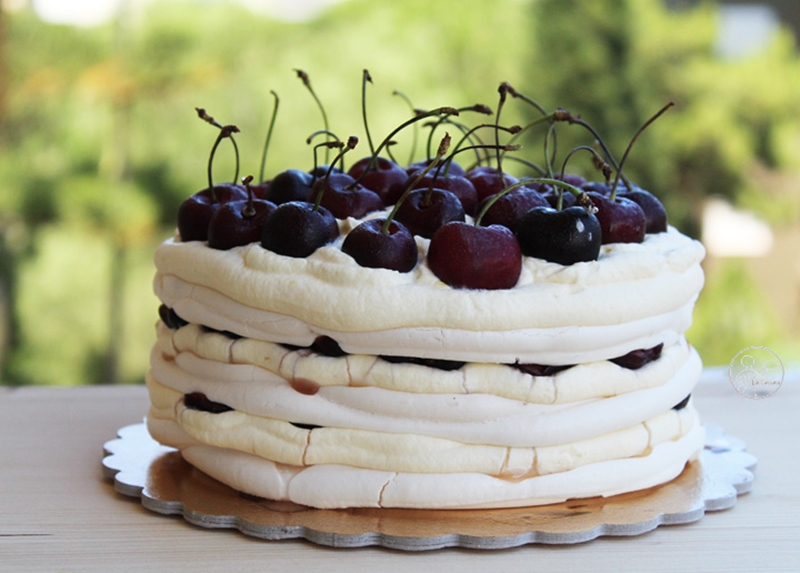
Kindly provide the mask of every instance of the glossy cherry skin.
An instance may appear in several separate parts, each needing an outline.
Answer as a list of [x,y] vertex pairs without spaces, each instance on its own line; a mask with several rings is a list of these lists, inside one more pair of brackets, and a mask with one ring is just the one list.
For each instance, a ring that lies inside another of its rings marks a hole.
[[355,184],[355,179],[346,173],[332,173],[328,178],[319,180],[314,184],[312,197],[316,198],[318,193],[322,193],[321,205],[327,209],[338,219],[344,219],[348,217],[361,218],[371,212],[380,210],[384,208],[384,203],[376,193],[359,184]]
[[[558,191],[549,190],[541,194],[552,208],[557,209],[558,207]],[[564,190],[562,198],[562,209],[565,209],[576,204],[577,200],[576,196],[572,193]]]
[[387,219],[381,218],[368,220],[358,225],[346,236],[342,246],[342,251],[354,258],[360,266],[371,268],[382,268],[405,273],[413,270],[416,266],[418,258],[418,251],[416,243],[412,235],[406,227],[396,220],[391,221],[387,233],[382,233],[381,228]]
[[599,221],[583,207],[575,206],[560,211],[547,207],[536,207],[529,211],[522,219],[516,229],[516,234],[522,253],[526,256],[533,257],[564,265],[597,260],[602,245],[602,233]]
[[657,233],[666,232],[668,228],[668,219],[666,210],[659,199],[649,192],[635,186],[632,190],[618,191],[618,196],[632,201],[639,205],[645,213],[646,221],[646,233]]
[[221,204],[248,198],[247,194],[243,187],[232,184],[218,184],[211,188],[207,188],[194,194],[185,200],[178,209],[177,224],[181,241],[185,242],[197,240],[204,241],[208,239],[208,226],[214,213]]
[[[526,213],[535,207],[543,207],[549,205],[546,199],[538,192],[522,187],[511,191],[497,199],[481,218],[481,225],[486,226],[495,224],[505,226],[514,233],[520,221]],[[480,213],[486,203],[493,197],[487,197],[481,203],[478,210]]]
[[292,201],[301,201],[310,202],[314,177],[309,173],[296,169],[288,169],[279,173],[273,178],[268,187],[264,196],[266,199],[277,205]]
[[448,191],[440,189],[432,189],[429,194],[428,188],[412,190],[398,209],[394,219],[404,224],[412,234],[427,238],[431,238],[435,231],[443,225],[451,221],[465,221],[465,214],[462,204],[454,194]]
[[332,242],[339,236],[339,230],[337,221],[331,213],[322,206],[316,211],[313,204],[302,202],[288,202],[277,207],[266,217],[261,239],[261,246],[277,254],[298,258],[306,258],[319,248]]
[[267,217],[276,207],[275,203],[255,198],[252,202],[253,214],[247,214],[248,204],[247,200],[236,201],[223,204],[217,209],[210,221],[208,228],[208,243],[209,247],[220,250],[228,250],[235,247],[247,245],[261,240],[264,225]]
[[363,186],[377,194],[386,205],[392,205],[397,201],[404,191],[408,177],[404,169],[391,160],[381,157],[376,158],[374,164],[366,174],[363,174],[372,161],[372,157],[365,157],[353,164],[348,171],[349,175],[360,182]]
[[608,196],[591,191],[586,193],[590,198],[597,210],[596,216],[600,223],[603,235],[602,240],[603,244],[620,243],[640,243],[644,241],[647,223],[644,212],[639,205],[628,199],[617,197],[614,202]]
[[474,185],[467,179],[460,175],[452,175],[445,176],[441,174],[437,177],[432,173],[428,173],[413,186],[418,189],[427,189],[432,187],[445,190],[451,192],[458,198],[462,205],[464,212],[469,215],[474,217],[477,213],[478,207],[478,197]]
[[431,238],[428,254],[428,264],[432,272],[445,283],[456,288],[496,290],[513,288],[518,281],[521,271],[522,258],[519,245],[513,233],[505,227],[497,225],[481,227],[462,222],[450,222],[441,227]]
[[485,166],[472,169],[466,173],[466,177],[475,187],[479,202],[489,196],[495,195],[507,187],[519,182],[518,179],[504,172],[502,182],[496,168]]

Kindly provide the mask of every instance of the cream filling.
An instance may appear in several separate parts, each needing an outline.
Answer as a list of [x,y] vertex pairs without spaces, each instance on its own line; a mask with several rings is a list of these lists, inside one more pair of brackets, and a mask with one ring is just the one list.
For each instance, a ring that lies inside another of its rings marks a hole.
[[299,393],[284,379],[266,370],[249,365],[224,364],[199,358],[191,353],[179,353],[174,360],[165,358],[155,349],[151,356],[150,388],[151,396],[170,388],[176,404],[185,393],[202,392],[211,400],[255,416],[318,426],[425,435],[466,443],[524,447],[564,444],[620,430],[652,418],[669,409],[691,393],[699,377],[702,364],[694,349],[673,376],[660,385],[615,396],[561,404],[534,404],[483,394],[416,394],[373,387],[327,386],[312,395]]
[[451,329],[438,327],[419,327],[361,332],[335,331],[313,326],[295,318],[245,306],[206,287],[192,285],[169,275],[157,281],[156,290],[158,297],[188,322],[205,325],[220,331],[229,331],[248,338],[309,347],[319,335],[329,336],[337,341],[343,350],[352,354],[413,356],[418,357],[477,362],[508,363],[529,363],[560,365],[601,360],[622,356],[633,350],[652,347],[660,343],[673,344],[690,325],[695,301],[694,296],[678,308],[662,314],[626,322],[619,322],[602,326],[570,326],[546,328],[527,328],[510,331],[480,331]]
[[[321,248],[305,260],[276,255],[255,244],[226,251],[210,250],[204,243],[165,241],[156,252],[156,294],[186,320],[248,337],[308,346],[319,333],[333,337],[350,353],[411,355],[483,362],[529,362],[561,364],[608,358],[663,341],[674,341],[690,324],[692,306],[704,280],[700,265],[704,252],[701,245],[672,229],[667,233],[648,235],[643,244],[606,246],[599,260],[566,267],[531,258],[524,259],[524,271],[516,288],[498,291],[479,291],[450,288],[435,279],[423,260],[411,274],[360,267],[335,245]],[[428,242],[419,240],[419,249],[424,254]]]
[[456,441],[415,434],[397,434],[341,428],[303,429],[283,421],[254,416],[237,411],[215,414],[190,409],[178,403],[175,420],[182,430],[199,443],[250,453],[277,463],[296,466],[331,464],[386,471],[418,473],[454,473],[473,472],[518,479],[531,476],[563,472],[594,462],[644,455],[662,442],[680,438],[699,422],[693,407],[688,406],[680,411],[670,410],[643,423],[607,434],[562,445],[523,448],[512,448],[479,444],[463,444]]
[[302,468],[278,464],[247,453],[204,445],[189,446],[181,452],[188,462],[213,477],[240,491],[275,500],[284,500],[319,508],[365,507],[428,508],[464,508],[519,507],[556,503],[574,498],[615,495],[642,489],[666,482],[675,477],[683,470],[685,463],[703,449],[704,429],[698,424],[679,439],[662,442],[643,456],[594,462],[562,472],[513,480],[477,473],[435,473],[427,474],[358,469],[350,466],[324,464]]
[[458,370],[446,371],[410,363],[392,363],[370,355],[351,355],[340,357],[326,357],[303,349],[294,351],[277,344],[251,339],[232,339],[219,333],[206,331],[198,325],[188,325],[172,331],[159,321],[157,346],[165,358],[174,358],[179,352],[187,352],[201,358],[222,363],[245,364],[262,368],[289,381],[311,381],[313,386],[369,386],[421,394],[488,394],[533,403],[563,403],[611,396],[660,385],[672,377],[688,357],[689,348],[683,336],[674,345],[664,348],[659,359],[637,370],[630,370],[607,361],[579,364],[550,376],[531,376],[507,365],[484,363],[468,363]]

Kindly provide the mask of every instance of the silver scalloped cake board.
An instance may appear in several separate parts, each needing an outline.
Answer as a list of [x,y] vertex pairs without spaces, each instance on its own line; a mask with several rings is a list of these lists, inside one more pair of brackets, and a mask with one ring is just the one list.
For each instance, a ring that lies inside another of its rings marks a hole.
[[236,529],[247,535],[267,540],[304,539],[320,545],[335,547],[381,546],[406,551],[419,551],[453,547],[480,549],[501,549],[536,543],[549,544],[575,544],[606,536],[634,536],[650,531],[661,525],[683,524],[698,521],[709,511],[728,509],[736,503],[737,496],[749,492],[753,483],[756,458],[745,451],[745,443],[727,435],[721,428],[706,424],[707,434],[706,445],[698,460],[690,462],[680,476],[668,483],[641,491],[604,498],[577,499],[558,504],[525,508],[486,510],[415,510],[362,508],[334,510],[322,510],[246,496],[204,474],[184,461],[178,451],[160,445],[150,437],[143,423],[119,429],[119,438],[105,443],[104,474],[114,480],[115,489],[124,495],[139,498],[145,508],[161,514],[180,515],[189,523],[208,528]]

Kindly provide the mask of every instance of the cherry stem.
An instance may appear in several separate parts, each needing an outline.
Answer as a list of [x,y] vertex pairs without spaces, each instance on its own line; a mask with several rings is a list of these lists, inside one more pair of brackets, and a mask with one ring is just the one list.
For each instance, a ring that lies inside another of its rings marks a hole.
[[[457,149],[450,153],[444,161],[440,163],[428,188],[428,191],[425,198],[425,202],[430,200],[435,183],[438,178],[443,167],[444,167],[444,175],[446,178],[450,166],[456,154],[464,151],[484,149],[496,149],[496,145],[485,144],[467,146]],[[501,146],[502,151],[516,151],[520,149],[521,145],[510,145],[506,144]]]
[[328,141],[318,144],[313,147],[313,158],[314,174],[312,177],[312,186],[316,179],[316,173],[318,166],[318,161],[317,152],[318,148],[322,147],[326,147],[328,149],[335,148],[340,149],[345,145],[341,141],[337,140],[335,141]]
[[[448,117],[444,119],[446,123],[453,126],[459,130],[465,138],[471,142],[475,141],[479,144],[483,144],[483,142],[476,132],[476,128],[470,128],[462,123],[454,121]],[[475,150],[476,154],[476,159],[479,164],[482,160],[480,150]],[[425,124],[425,126],[435,127],[436,123],[434,122]],[[495,127],[491,124],[480,124],[484,127]],[[449,173],[449,164],[446,173]],[[430,153],[426,156],[430,159]],[[459,144],[460,146],[463,142],[461,140]]]
[[245,187],[247,191],[248,197],[247,202],[245,207],[242,211],[242,216],[245,217],[250,218],[256,215],[256,211],[253,204],[253,196],[252,189],[250,184],[254,178],[250,175],[242,178],[242,183]]
[[[450,155],[447,160],[445,175],[449,173],[450,164],[452,163],[452,156],[461,150],[464,143],[473,136],[478,129],[490,127],[491,128],[505,131],[513,135],[517,133],[521,130],[520,126],[514,126],[508,127],[498,126],[494,124],[480,124],[466,131],[463,136],[458,142],[454,148],[454,150]],[[498,149],[498,146],[486,146],[480,139],[476,137],[480,144],[471,146],[463,149]],[[479,160],[480,162],[480,154],[476,154]]]
[[496,159],[497,163],[497,170],[501,181],[503,181],[502,162],[502,155],[499,150],[500,143],[499,138],[500,127],[499,125],[501,112],[506,100],[508,91],[511,86],[503,81],[498,89],[500,96],[498,107],[495,118],[495,144],[497,147]]
[[535,163],[525,159],[517,156],[512,155],[507,157],[504,156],[504,160],[511,160],[526,166],[537,173],[541,176],[546,176],[547,174],[546,169]]
[[[580,117],[572,114],[568,111],[560,107],[555,113],[555,117],[556,121],[566,121],[570,124],[576,124],[588,130],[593,135],[605,154],[606,158],[617,171],[619,171],[619,165],[601,137],[594,127]],[[625,181],[624,174],[623,177],[623,181]]]
[[264,178],[267,155],[270,144],[279,105],[279,98],[275,91],[270,90],[270,92],[274,98],[273,112],[268,129],[263,149],[259,174],[259,181],[262,182],[265,180]]
[[366,87],[368,82],[373,83],[370,75],[367,69],[364,69],[362,76],[362,117],[365,131],[371,155],[374,157],[376,153],[369,130],[368,126],[366,104]]
[[528,130],[534,127],[539,124],[547,121],[551,123],[555,120],[555,113],[551,113],[543,116],[532,121],[520,128],[518,132],[513,135],[509,140],[508,143],[514,143],[518,139]]
[[[483,104],[475,104],[475,105],[458,108],[458,113],[472,111],[486,115],[492,115],[492,109]],[[449,120],[448,116],[443,116],[433,123],[432,129],[428,136],[427,145],[427,155],[429,158],[432,145],[433,136],[436,129]]]
[[[671,100],[654,115],[643,124],[637,131],[629,143],[623,155],[617,170],[617,174],[615,178],[610,197],[613,202],[616,198],[617,188],[620,178],[622,175],[622,169],[631,150],[634,144],[645,129],[649,126],[669,109],[675,105]],[[626,185],[630,191],[632,190],[629,182],[625,180]]]
[[[552,166],[557,154],[557,140],[555,128],[555,121],[549,125],[544,141],[544,146],[545,164],[547,171],[549,177],[553,177],[554,171]],[[552,138],[552,153],[549,152],[549,143]]]
[[371,156],[371,160],[358,179],[354,183],[350,185],[351,188],[362,181],[366,175],[375,167],[377,161],[378,155],[383,149],[392,139],[396,134],[410,125],[431,116],[444,114],[449,115],[458,115],[458,110],[452,107],[445,106],[436,109],[421,113],[421,114],[404,122],[390,133],[383,141]]
[[358,137],[351,135],[345,144],[338,142],[328,142],[328,144],[337,147],[343,147],[341,150],[330,164],[323,178],[320,183],[320,188],[315,199],[313,210],[318,211],[321,205],[323,194],[329,178],[336,164],[346,153],[355,148],[358,143]]
[[[294,69],[298,77],[303,83],[315,101],[321,113],[325,132],[329,132],[328,118],[323,105],[313,89],[308,75],[304,70]],[[329,150],[326,150],[325,162],[328,163],[329,155]]]
[[207,166],[207,171],[208,185],[211,191],[211,195],[212,203],[217,203],[217,198],[213,183],[212,171],[213,159],[217,149],[222,139],[230,138],[233,144],[236,160],[236,169],[233,181],[235,182],[238,178],[239,166],[239,158],[238,147],[232,135],[234,133],[238,133],[239,129],[234,125],[222,126],[202,108],[195,108],[199,118],[214,126],[219,128],[220,131],[211,150]]
[[396,159],[391,149],[393,145],[394,146],[398,143],[394,141],[391,141],[387,143],[386,150],[387,154],[392,162],[397,163]]
[[506,83],[506,89],[509,94],[516,98],[520,99],[529,104],[538,110],[543,116],[547,116],[548,114],[543,106],[542,106],[535,100],[527,96],[516,91],[510,84]]
[[[570,151],[565,158],[561,168],[560,177],[562,181],[565,178],[566,166],[571,157],[579,151],[586,151],[592,154],[594,163],[603,173],[607,183],[612,172],[611,167],[607,164],[596,150],[589,146],[578,146]],[[557,206],[557,210],[561,211],[563,207],[563,189],[559,189]]]
[[[408,164],[412,163],[415,156],[418,142],[419,132],[419,124],[413,124],[413,135],[411,148],[410,150]],[[412,117],[417,115],[416,109],[408,96],[404,93],[398,90],[393,91],[393,95],[397,96],[404,100],[409,107],[412,113]]]
[[381,227],[381,233],[388,234],[390,225],[403,202],[405,201],[417,183],[435,167],[440,164],[441,160],[447,152],[449,148],[451,139],[447,132],[441,141],[435,157],[406,187],[403,193],[397,201]]
[[520,181],[505,188],[498,193],[490,197],[479,213],[474,222],[476,226],[480,225],[481,220],[489,209],[493,206],[495,202],[515,189],[533,183],[552,184],[563,188],[573,193],[584,207],[589,208],[588,206],[592,205],[590,200],[583,191],[572,185],[556,179],[545,177]]
[[[315,137],[324,134],[329,137],[333,137],[333,142],[327,140],[323,145],[329,149],[334,148],[341,148],[343,144],[341,145],[329,145],[332,143],[339,143],[340,140],[336,134],[328,130],[317,130],[310,135],[306,140],[306,144],[310,145]],[[314,174],[312,180],[312,184],[316,179],[316,170],[318,165],[317,152],[317,148],[319,145],[314,148],[313,154]],[[326,151],[326,160],[327,162],[328,155]]]

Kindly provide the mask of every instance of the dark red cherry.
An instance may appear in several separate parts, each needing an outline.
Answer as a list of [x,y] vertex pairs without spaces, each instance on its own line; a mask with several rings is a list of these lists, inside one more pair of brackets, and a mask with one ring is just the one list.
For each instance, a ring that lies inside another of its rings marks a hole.
[[504,172],[502,180],[496,168],[485,166],[470,169],[465,175],[475,187],[479,202],[489,196],[495,195],[507,187],[519,182],[518,179]]
[[382,268],[403,272],[408,272],[414,269],[417,263],[418,255],[417,245],[412,235],[404,225],[396,220],[390,222],[386,233],[382,232],[382,228],[387,219],[381,218],[368,220],[358,225],[346,236],[342,246],[342,251],[354,258],[361,267]]
[[338,219],[344,219],[348,217],[361,218],[367,214],[384,208],[384,203],[376,193],[355,182],[354,178],[344,173],[333,173],[326,179],[320,179],[314,184],[312,197],[316,197],[318,193],[323,192],[321,205],[327,209]]
[[208,237],[208,226],[212,216],[219,206],[224,203],[246,199],[247,195],[245,189],[235,184],[218,184],[211,188],[207,188],[194,194],[185,200],[178,209],[177,224],[180,237],[182,242],[195,241],[205,241]]
[[433,183],[433,187],[451,192],[458,198],[462,205],[465,213],[473,217],[477,214],[478,206],[478,202],[477,193],[473,184],[465,177],[458,175],[452,175],[445,176],[440,173],[436,178],[434,170],[423,177],[415,184],[415,188],[428,189]]
[[332,213],[323,207],[315,209],[313,204],[302,202],[289,202],[276,207],[266,218],[260,244],[268,250],[282,255],[299,258],[306,258],[319,248],[332,242],[339,236],[339,230],[337,222]]
[[208,229],[208,243],[209,247],[220,250],[227,250],[239,246],[247,245],[261,240],[264,224],[267,217],[277,206],[273,203],[259,199],[253,199],[252,204],[245,200],[236,201],[223,204],[218,208],[211,218]]
[[432,272],[445,283],[456,288],[481,289],[508,289],[514,287],[519,280],[522,259],[519,245],[513,233],[503,226],[495,225],[487,227],[481,227],[462,222],[451,222],[442,226],[431,238],[428,254],[428,264]]
[[621,243],[642,243],[645,237],[647,222],[644,212],[639,205],[628,199],[618,197],[613,202],[609,196],[591,191],[587,193],[597,210],[596,216],[602,229],[602,244]]
[[[558,191],[552,190],[548,190],[542,194],[542,195],[550,206],[556,210],[558,207]],[[573,194],[565,191],[563,194],[561,208],[565,209],[576,204],[577,197]]]
[[[495,224],[505,226],[514,233],[520,221],[526,213],[535,207],[542,207],[550,205],[540,193],[523,187],[513,190],[502,196],[493,203],[482,217],[480,224],[486,226]],[[481,212],[486,203],[493,197],[486,197],[479,206],[478,211]]]
[[516,230],[516,234],[522,253],[526,256],[538,258],[563,265],[598,260],[602,239],[602,233],[599,221],[583,207],[574,206],[560,211],[547,207],[537,207],[530,210],[521,220]]
[[266,191],[265,198],[277,205],[292,201],[302,201],[307,202],[311,201],[312,187],[314,178],[311,174],[297,169],[289,169],[276,174]]
[[370,155],[358,161],[347,171],[349,175],[360,182],[364,187],[376,193],[381,199],[385,205],[395,204],[405,189],[408,176],[404,169],[391,160],[381,157],[377,157],[369,171],[364,174],[373,159]]
[[660,200],[651,193],[635,186],[632,190],[619,191],[617,196],[633,201],[641,207],[645,214],[647,223],[646,228],[646,233],[657,233],[666,232],[668,228],[668,219],[666,211]]
[[429,190],[425,188],[411,191],[398,209],[395,218],[406,226],[412,234],[427,238],[431,238],[435,231],[449,221],[465,221],[465,213],[462,204],[454,194],[446,190],[436,189]]

